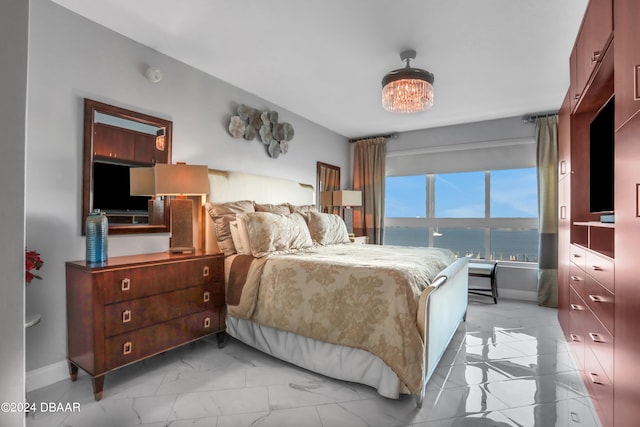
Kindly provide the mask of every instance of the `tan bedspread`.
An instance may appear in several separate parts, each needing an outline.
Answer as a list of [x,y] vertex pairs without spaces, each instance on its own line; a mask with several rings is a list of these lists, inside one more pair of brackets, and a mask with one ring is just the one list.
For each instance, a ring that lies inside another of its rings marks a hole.
[[364,349],[380,357],[412,392],[417,393],[421,388],[423,343],[416,324],[417,305],[420,294],[443,269],[454,261],[455,257],[450,251],[442,249],[350,244],[316,247],[291,253],[276,253],[248,262],[234,259],[230,272],[227,294],[234,295],[234,301],[227,301],[229,314],[236,317],[247,318],[259,323],[327,342]]

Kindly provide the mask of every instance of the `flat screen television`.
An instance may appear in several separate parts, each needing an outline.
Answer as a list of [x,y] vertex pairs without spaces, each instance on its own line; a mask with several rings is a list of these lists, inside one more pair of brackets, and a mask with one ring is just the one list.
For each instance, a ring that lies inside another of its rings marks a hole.
[[589,141],[590,149],[590,213],[614,213],[614,144],[615,127],[614,120],[614,98],[612,97],[600,110],[593,119],[590,125]]
[[121,213],[142,214],[148,212],[148,196],[130,196],[130,183],[129,166],[98,162],[94,162],[93,167],[93,185],[94,191],[93,208],[102,210],[108,213]]

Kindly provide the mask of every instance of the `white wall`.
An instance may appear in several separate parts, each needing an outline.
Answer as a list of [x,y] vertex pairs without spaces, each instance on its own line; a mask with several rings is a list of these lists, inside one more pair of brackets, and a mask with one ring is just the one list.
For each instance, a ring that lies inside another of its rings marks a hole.
[[[28,246],[42,253],[45,262],[42,281],[33,281],[27,291],[27,309],[43,313],[42,323],[27,332],[26,369],[32,371],[55,364],[59,369],[66,356],[65,261],[85,258],[85,239],[81,235],[81,213],[83,98],[86,97],[172,120],[174,124],[173,143],[173,161],[201,164],[217,169],[247,171],[258,174],[289,178],[315,185],[317,160],[341,166],[343,185],[348,183],[350,175],[349,145],[345,138],[266,101],[110,31],[46,0],[31,0],[30,45],[26,220]],[[228,119],[240,102],[257,108],[278,110],[280,119],[294,125],[295,136],[289,145],[289,152],[276,159],[269,158],[260,142],[234,139],[227,132]],[[168,246],[168,235],[113,236],[109,238],[109,256],[161,251]],[[148,65],[159,67],[164,75],[162,81],[154,84],[145,79],[144,72]],[[252,67],[248,58],[246,66]]]
[[[28,23],[29,3],[22,0],[4,0],[0,5],[0,78],[0,178],[0,241],[0,315],[0,402],[24,402],[25,357],[24,344],[24,228],[25,162],[27,82]],[[24,413],[0,413],[0,425],[10,427],[24,425]]]

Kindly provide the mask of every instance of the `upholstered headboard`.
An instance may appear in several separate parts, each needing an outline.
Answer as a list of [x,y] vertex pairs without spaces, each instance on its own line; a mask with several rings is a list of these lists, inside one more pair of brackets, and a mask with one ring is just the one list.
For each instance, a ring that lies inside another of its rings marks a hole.
[[[213,170],[209,168],[209,179],[210,189],[206,201],[213,203],[222,203],[241,200],[252,200],[258,203],[268,203],[272,204],[289,203],[296,205],[306,205],[315,204],[315,193],[313,185],[300,183],[292,180],[264,176],[241,172]],[[204,231],[205,250],[219,252],[213,229],[213,222],[205,210],[203,216],[205,225]]]

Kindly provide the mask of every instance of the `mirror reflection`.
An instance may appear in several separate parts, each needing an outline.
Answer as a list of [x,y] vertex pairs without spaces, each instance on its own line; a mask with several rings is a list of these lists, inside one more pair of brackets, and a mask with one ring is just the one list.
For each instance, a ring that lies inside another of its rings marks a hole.
[[317,195],[316,199],[318,202],[318,209],[322,212],[334,213],[339,214],[339,207],[335,207],[324,201],[321,196],[323,191],[334,191],[340,189],[340,167],[321,162],[317,162]]
[[144,196],[130,196],[129,191],[129,170],[133,167],[147,167],[157,163],[171,163],[171,144],[172,122],[166,120],[91,100],[85,98],[85,118],[82,222],[81,227],[84,235],[84,222],[89,212],[97,208],[107,213],[110,234],[168,232],[167,201],[160,198],[151,198]]

